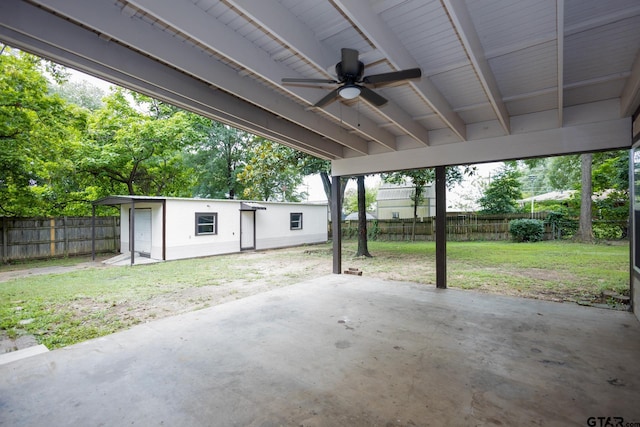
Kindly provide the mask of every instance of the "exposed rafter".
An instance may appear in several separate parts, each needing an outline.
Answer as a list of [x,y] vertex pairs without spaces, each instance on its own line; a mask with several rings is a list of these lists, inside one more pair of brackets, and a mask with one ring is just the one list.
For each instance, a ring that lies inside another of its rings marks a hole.
[[[308,30],[295,16],[275,0],[264,0],[260,1],[246,0],[231,0],[230,3],[244,14],[252,19],[268,32],[295,51],[316,67],[328,77],[334,78],[324,71],[334,65],[339,52],[331,52],[318,42],[315,35]],[[428,133],[426,129],[412,119],[393,102],[390,102],[379,112],[396,125],[402,128],[415,139],[424,145],[428,145]],[[346,122],[356,130],[365,134],[373,140],[378,140],[381,130],[371,126],[363,127],[361,122],[366,119],[358,115],[355,119],[356,126],[353,126],[353,120]],[[337,107],[330,106],[323,109],[330,112]],[[395,150],[395,140],[393,146],[386,145]],[[287,21],[287,25],[282,25],[282,20]],[[374,133],[366,133],[372,130]]]
[[[228,27],[217,20],[210,19],[196,6],[192,2],[183,0],[130,0],[129,3],[151,15],[177,28],[191,28],[186,34],[214,51],[256,74],[273,84],[279,86],[283,77],[304,77],[275,61],[265,52],[259,49],[248,40],[242,37]],[[386,131],[380,132],[375,123],[365,118],[360,117],[352,111],[335,104],[322,109],[329,115],[354,129],[359,130],[370,139],[375,140],[388,148],[395,149],[395,137]],[[309,88],[288,86],[283,89],[311,105],[317,101],[320,91]],[[366,155],[367,150],[365,145],[352,145],[349,147]],[[285,40],[286,44],[296,42]],[[324,59],[318,58],[319,62]]]
[[[389,29],[385,22],[373,11],[370,2],[361,0],[334,0],[333,2],[358,28],[372,42],[397,69],[415,68],[420,66],[399,40],[395,33]],[[428,104],[457,136],[462,140],[466,140],[466,125],[431,81],[424,75],[419,81],[413,81],[409,82]]]
[[564,0],[556,0],[556,5],[557,49],[557,81],[558,103],[558,127],[562,127],[564,120],[563,116],[564,108]]
[[506,134],[510,134],[510,120],[508,112],[503,100],[493,73],[484,54],[484,50],[482,46],[468,10],[462,1],[458,0],[442,0],[444,6],[447,12],[479,80],[496,115]]
[[116,40],[120,38],[126,39],[126,44],[189,74],[218,87],[279,116],[285,117],[297,124],[342,144],[347,147],[363,154],[368,150],[367,142],[356,135],[349,134],[346,129],[320,118],[316,114],[304,110],[295,102],[277,94],[248,77],[244,78],[230,68],[206,55],[199,50],[182,42],[168,33],[122,13],[116,5],[101,2],[93,4],[80,0],[38,0],[37,3],[65,15],[73,14],[83,24]]
[[[210,89],[207,85],[170,68],[160,69],[155,61],[117,44],[104,40],[93,33],[47,13],[38,8],[16,0],[7,0],[0,3],[0,13],[12,24],[0,26],[0,37],[18,47],[64,64],[106,77],[119,84],[175,103],[182,98],[184,107],[264,136],[275,138],[279,141],[324,158],[332,159],[344,157],[342,146],[319,135],[285,120],[274,114],[253,106],[222,91]],[[65,45],[65,52],[60,51],[56,46]],[[294,141],[306,141],[302,143],[293,144]]]

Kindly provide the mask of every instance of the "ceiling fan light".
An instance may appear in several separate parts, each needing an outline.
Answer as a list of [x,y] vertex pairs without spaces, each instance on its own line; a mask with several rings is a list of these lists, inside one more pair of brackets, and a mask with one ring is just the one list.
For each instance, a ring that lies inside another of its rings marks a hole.
[[360,92],[360,88],[354,85],[346,85],[339,90],[339,94],[342,98],[347,99],[353,99],[359,96],[361,91]]

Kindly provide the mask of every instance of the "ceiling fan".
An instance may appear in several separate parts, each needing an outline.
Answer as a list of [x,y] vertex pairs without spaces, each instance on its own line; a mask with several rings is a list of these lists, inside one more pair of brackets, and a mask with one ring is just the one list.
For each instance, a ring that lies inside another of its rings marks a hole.
[[421,68],[416,68],[385,73],[371,75],[363,77],[364,65],[358,58],[359,53],[356,49],[341,48],[341,61],[336,64],[335,69],[338,80],[330,79],[288,78],[283,78],[281,83],[340,84],[340,86],[333,90],[327,95],[314,104],[314,107],[322,107],[334,101],[339,97],[346,99],[353,99],[360,96],[375,106],[380,107],[386,103],[387,99],[373,91],[365,85],[371,85],[375,87],[382,85],[404,80],[417,78],[421,77]]

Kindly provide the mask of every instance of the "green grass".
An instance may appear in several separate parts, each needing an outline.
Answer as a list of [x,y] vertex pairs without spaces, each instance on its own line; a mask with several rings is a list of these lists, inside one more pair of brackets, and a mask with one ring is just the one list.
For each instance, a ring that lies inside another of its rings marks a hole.
[[[50,348],[61,347],[121,330],[141,322],[174,314],[182,309],[196,309],[213,305],[211,298],[197,293],[198,288],[223,290],[228,298],[240,298],[249,294],[244,288],[258,281],[272,287],[283,286],[331,272],[331,244],[283,250],[223,256],[126,267],[92,268],[65,273],[20,278],[0,283],[0,333],[13,337],[23,334],[33,334],[39,342]],[[606,289],[629,294],[629,250],[627,245],[585,245],[567,242],[514,243],[508,242],[448,242],[447,247],[447,278],[449,287],[512,295],[568,301],[594,298]],[[429,284],[435,284],[435,244],[431,242],[368,242],[373,258],[352,258],[357,244],[353,241],[345,241],[343,246],[343,268],[356,267],[364,271],[364,276]],[[179,304],[179,309],[166,308],[167,302]]]
[[[567,294],[577,298],[586,294],[595,295],[606,289],[629,294],[629,245],[589,245],[567,242],[514,243],[510,242],[447,242],[447,260],[448,286],[453,287],[488,290],[492,287],[509,290],[529,290],[557,288]],[[435,283],[435,242],[369,242],[369,249],[375,258],[352,260],[364,269],[371,268],[378,271],[400,270],[411,271],[424,271],[427,275],[411,280],[423,283]],[[391,267],[379,262],[378,258],[397,260],[397,265]],[[348,242],[343,253],[348,254],[351,248],[355,252],[355,243]]]

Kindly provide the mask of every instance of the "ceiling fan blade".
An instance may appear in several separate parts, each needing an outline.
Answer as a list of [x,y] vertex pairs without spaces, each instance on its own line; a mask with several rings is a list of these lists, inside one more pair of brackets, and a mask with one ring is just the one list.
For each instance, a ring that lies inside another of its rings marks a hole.
[[331,79],[321,79],[301,78],[283,78],[281,79],[282,83],[313,83],[326,84],[339,83],[335,80]]
[[370,89],[365,87],[360,87],[361,92],[360,95],[366,100],[377,107],[384,105],[388,100]]
[[362,81],[368,84],[376,84],[389,83],[408,79],[412,79],[421,77],[421,68],[414,68],[412,69],[402,70],[394,72],[384,73],[367,76],[364,77]]
[[346,48],[342,48],[341,51],[342,57],[341,62],[342,72],[345,74],[357,75],[359,70],[359,61],[358,59],[359,53],[357,50]]
[[314,107],[318,107],[320,108],[332,102],[340,95],[338,93],[339,87],[331,92],[314,104]]

